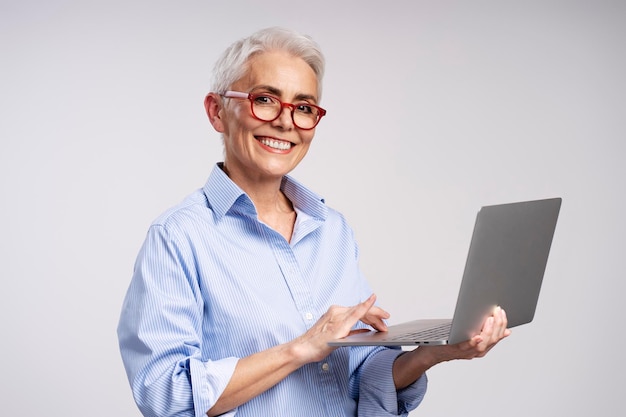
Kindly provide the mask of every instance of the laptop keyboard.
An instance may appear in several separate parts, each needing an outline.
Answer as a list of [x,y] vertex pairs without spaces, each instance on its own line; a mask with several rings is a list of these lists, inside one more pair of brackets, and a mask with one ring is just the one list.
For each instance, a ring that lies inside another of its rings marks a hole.
[[447,322],[435,327],[414,332],[410,332],[392,337],[386,339],[390,341],[411,340],[420,341],[443,340],[447,339],[449,335],[451,327],[451,322]]

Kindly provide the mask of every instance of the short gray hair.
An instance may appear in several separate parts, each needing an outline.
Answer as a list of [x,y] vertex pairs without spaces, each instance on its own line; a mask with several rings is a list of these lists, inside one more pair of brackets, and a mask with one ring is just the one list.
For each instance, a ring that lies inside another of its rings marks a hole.
[[245,38],[239,40],[226,49],[215,64],[213,72],[212,92],[222,93],[230,88],[232,84],[242,78],[248,69],[246,65],[252,56],[259,53],[278,50],[284,51],[304,60],[312,69],[316,76],[318,84],[318,101],[321,97],[322,85],[325,63],[324,57],[318,44],[310,37],[288,29],[275,27],[260,30]]

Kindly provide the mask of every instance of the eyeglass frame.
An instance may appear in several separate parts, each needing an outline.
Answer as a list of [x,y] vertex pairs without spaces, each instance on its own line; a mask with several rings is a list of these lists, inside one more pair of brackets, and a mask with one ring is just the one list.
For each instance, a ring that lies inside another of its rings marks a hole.
[[[250,108],[252,116],[259,121],[268,122],[272,122],[280,117],[282,113],[282,109],[286,107],[291,110],[291,118],[296,128],[303,130],[312,130],[318,125],[323,116],[327,114],[326,110],[318,106],[307,102],[306,105],[318,109],[318,116],[316,121],[312,127],[306,128],[301,127],[295,122],[294,115],[296,107],[305,103],[296,104],[284,102],[274,95],[265,93],[249,93],[229,90],[218,94],[225,98],[231,98],[246,99],[250,100]],[[281,108],[276,117],[270,120],[262,119],[255,114],[254,109],[254,100],[259,97],[264,97],[262,96],[273,98],[279,103]]]

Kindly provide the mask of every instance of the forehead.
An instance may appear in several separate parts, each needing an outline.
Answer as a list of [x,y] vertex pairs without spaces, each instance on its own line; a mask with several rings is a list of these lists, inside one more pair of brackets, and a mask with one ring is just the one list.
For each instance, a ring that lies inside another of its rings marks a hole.
[[292,55],[283,51],[270,51],[254,55],[248,60],[246,72],[242,78],[233,84],[233,89],[238,89],[244,91],[251,91],[256,88],[269,87],[280,92],[284,99],[292,97],[305,95],[317,98],[318,88],[318,83],[316,75],[312,68],[301,58]]

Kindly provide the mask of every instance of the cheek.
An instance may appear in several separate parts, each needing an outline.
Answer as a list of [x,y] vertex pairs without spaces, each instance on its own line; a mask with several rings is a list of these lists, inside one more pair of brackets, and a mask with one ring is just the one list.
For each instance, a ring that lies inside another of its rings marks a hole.
[[256,128],[259,122],[253,119],[249,121],[249,118],[235,116],[230,118],[228,123],[225,124],[224,135],[228,137],[236,137],[250,134],[250,132]]
[[308,131],[302,135],[301,134],[302,141],[304,144],[309,145],[312,143],[315,133],[315,130],[311,130],[313,131]]
[[299,160],[302,160],[306,155],[309,152],[311,144],[313,140],[314,135],[313,134],[309,134],[307,135],[302,135],[301,138],[301,144],[299,147]]
[[238,105],[227,107],[222,110],[222,118],[224,125],[224,135],[229,136],[238,135],[242,132],[250,130],[254,126],[252,126],[256,120],[248,117],[248,113],[244,106]]

